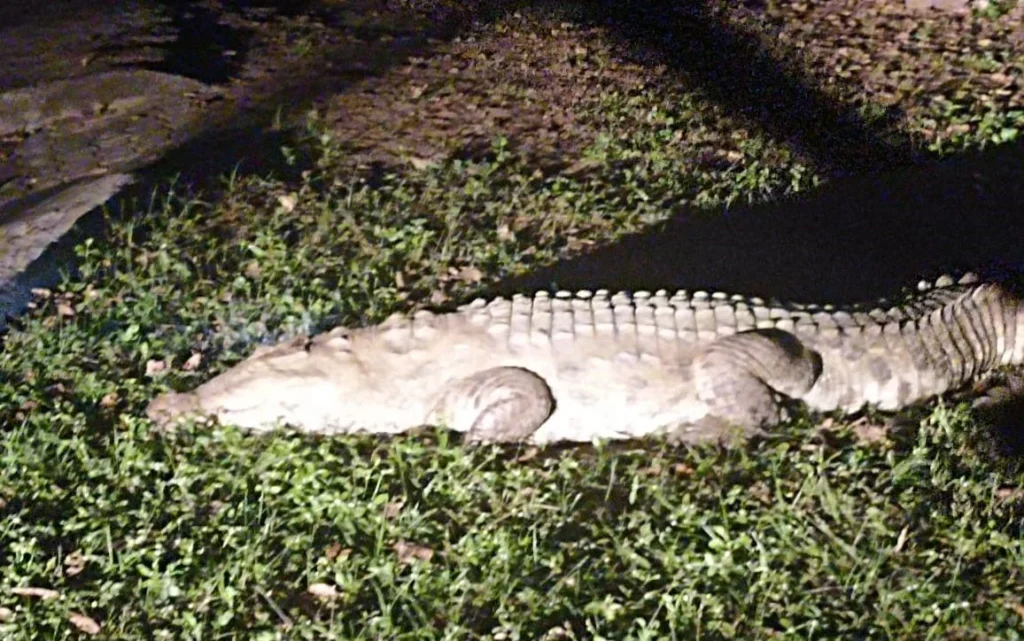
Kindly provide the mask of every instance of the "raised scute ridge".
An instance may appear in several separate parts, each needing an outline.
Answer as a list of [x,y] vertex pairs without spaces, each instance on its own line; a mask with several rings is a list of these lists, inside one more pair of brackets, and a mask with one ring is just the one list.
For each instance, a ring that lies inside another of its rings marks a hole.
[[874,305],[786,304],[721,292],[580,290],[475,300],[445,314],[427,311],[392,316],[376,327],[336,330],[311,339],[297,339],[260,352],[190,393],[165,395],[152,402],[148,414],[167,426],[182,415],[208,414],[249,429],[262,430],[283,422],[301,430],[320,433],[370,432],[397,433],[427,422],[466,432],[470,441],[585,441],[662,435],[689,442],[721,439],[732,433],[749,434],[769,428],[785,418],[784,400],[800,401],[813,411],[855,411],[867,405],[891,411],[956,389],[1000,366],[1022,362],[1024,351],[1020,300],[1015,289],[970,274],[960,279],[944,277],[909,288],[898,302],[881,301]]

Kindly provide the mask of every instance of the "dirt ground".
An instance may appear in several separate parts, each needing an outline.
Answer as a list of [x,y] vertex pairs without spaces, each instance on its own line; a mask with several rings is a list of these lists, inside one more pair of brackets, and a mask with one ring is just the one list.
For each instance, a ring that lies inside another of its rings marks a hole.
[[[195,85],[183,89],[177,81],[161,96],[161,83],[148,83],[157,103],[192,101],[192,107],[164,116],[167,145],[147,144],[146,162],[210,131],[266,124],[280,110],[294,123],[315,107],[360,163],[425,162],[453,154],[471,155],[486,148],[500,131],[544,165],[564,166],[593,136],[591,109],[603,93],[702,86],[734,111],[790,138],[811,137],[805,112],[814,117],[813,127],[852,129],[850,105],[874,100],[888,109],[891,125],[914,112],[916,96],[981,91],[1010,109],[1019,105],[1019,70],[997,65],[1022,45],[1021,8],[997,18],[979,19],[963,11],[919,11],[895,2],[764,3],[760,2],[487,3],[467,0],[239,2],[224,0],[170,4],[138,0],[130,3],[82,3],[81,11],[36,15],[27,7],[4,3],[4,36],[11,52],[0,65],[0,87],[9,90],[69,79],[96,79],[112,70],[161,72]],[[87,104],[60,104],[65,117],[0,128],[0,172],[27,191],[75,177],[25,176],[22,168],[46,172],[31,162],[31,138],[103,115],[104,89]],[[981,49],[989,51],[997,66],[985,74],[974,73],[967,60]],[[115,170],[135,168],[129,154],[110,152],[114,160],[98,157],[93,164]],[[851,138],[879,138],[883,132],[862,132]]]
[[[1020,71],[1010,61],[1024,38],[1020,8],[996,19],[980,20],[964,11],[920,11],[892,2],[769,3],[751,2],[572,4],[525,5],[494,20],[472,22],[454,39],[333,96],[321,96],[316,102],[341,140],[349,144],[356,160],[397,164],[402,154],[424,161],[452,155],[470,156],[487,148],[496,131],[506,133],[516,146],[526,149],[542,167],[564,167],[575,162],[578,150],[596,136],[594,109],[600,97],[611,92],[703,90],[753,127],[765,127],[796,143],[821,164],[830,164],[826,154],[868,170],[909,159],[911,146],[925,142],[937,132],[920,131],[922,140],[912,141],[898,130],[928,105],[918,98],[984,92],[1006,109],[1021,108]],[[855,108],[873,101],[885,107],[884,130],[873,130],[859,121]],[[973,59],[980,52],[990,51],[993,67],[979,74]],[[822,139],[822,130],[838,131],[848,152]]]
[[[144,185],[177,173],[200,182],[233,170],[262,171],[279,161],[282,128],[302,125],[312,113],[342,145],[354,170],[425,165],[443,159],[480,157],[500,133],[544,172],[586,170],[579,151],[616,127],[600,111],[603,97],[653,91],[667,97],[696,90],[741,128],[763,131],[789,144],[823,175],[862,174],[915,164],[928,156],[922,150],[941,133],[920,115],[940,101],[953,105],[969,94],[973,108],[1004,112],[1023,108],[1024,6],[983,13],[960,9],[915,9],[917,3],[834,0],[824,3],[703,0],[698,2],[491,2],[483,0],[312,0],[297,2],[211,0],[177,3],[143,0],[119,3],[105,1],[64,3],[60,12],[20,0],[0,6],[0,40],[6,44],[0,70],[0,258],[4,273],[20,273],[84,212],[70,213],[55,228],[36,232],[25,214],[27,199],[104,173],[125,172],[140,176]],[[727,154],[733,142],[696,132],[707,152]]]

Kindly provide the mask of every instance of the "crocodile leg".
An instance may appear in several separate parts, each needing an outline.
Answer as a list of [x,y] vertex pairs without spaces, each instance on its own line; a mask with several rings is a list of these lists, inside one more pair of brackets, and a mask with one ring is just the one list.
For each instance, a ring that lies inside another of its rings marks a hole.
[[776,424],[784,419],[778,395],[798,399],[811,388],[822,372],[822,361],[818,353],[805,347],[794,334],[776,329],[761,329],[742,332],[716,340],[696,357],[692,368],[697,398],[708,407],[708,416],[693,424],[679,427],[669,435],[669,440],[688,442],[707,440],[708,435],[728,434],[730,428],[747,435]]
[[467,433],[467,441],[473,443],[489,443],[516,442],[525,440],[545,422],[554,410],[555,403],[550,389],[545,381],[532,371],[517,367],[494,367],[448,384],[426,418],[428,424],[442,424],[454,430]]

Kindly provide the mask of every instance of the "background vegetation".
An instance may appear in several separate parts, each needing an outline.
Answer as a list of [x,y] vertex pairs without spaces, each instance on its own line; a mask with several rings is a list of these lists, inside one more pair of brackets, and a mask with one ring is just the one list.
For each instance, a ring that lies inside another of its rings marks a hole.
[[[345,131],[314,113],[305,132],[280,153],[291,169],[276,176],[224,176],[222,188],[205,194],[172,183],[128,218],[113,221],[110,241],[79,246],[80,270],[54,291],[39,291],[34,309],[6,335],[0,364],[0,636],[14,640],[86,636],[117,639],[339,638],[352,639],[635,639],[807,638],[1021,639],[1024,628],[1024,475],[1017,459],[999,454],[987,429],[963,406],[951,402],[905,416],[903,429],[886,432],[867,422],[799,422],[744,448],[637,446],[534,449],[464,448],[440,430],[392,438],[352,437],[323,440],[287,432],[255,438],[228,427],[190,427],[171,437],[157,433],[143,415],[145,403],[167,387],[190,388],[244,357],[258,343],[339,323],[365,324],[416,304],[460,301],[495,281],[666,218],[678,205],[720,210],[730,203],[769,201],[830,181],[830,170],[744,116],[728,112],[706,84],[662,78],[581,96],[572,106],[580,146],[565,163],[541,166],[538,149],[497,124],[473,153],[404,157],[404,164],[360,166]],[[807,72],[840,102],[847,97],[866,121],[893,129],[919,154],[935,155],[1016,142],[1024,120],[1019,93],[1024,54],[1018,41],[974,37],[964,48],[932,46],[944,31],[937,21],[888,37],[836,14],[848,41],[825,58],[808,55]],[[510,15],[473,29],[479,47],[498,37],[574,39],[582,28],[569,17]],[[606,44],[579,41],[573,74],[601,83],[624,65]],[[796,25],[819,28],[803,9],[770,5],[752,25],[784,45]],[[932,43],[915,52],[868,59],[856,52],[892,43]],[[977,14],[964,20],[996,30],[999,16]],[[932,85],[937,68],[954,69],[954,82]],[[906,117],[890,123],[894,103]]]

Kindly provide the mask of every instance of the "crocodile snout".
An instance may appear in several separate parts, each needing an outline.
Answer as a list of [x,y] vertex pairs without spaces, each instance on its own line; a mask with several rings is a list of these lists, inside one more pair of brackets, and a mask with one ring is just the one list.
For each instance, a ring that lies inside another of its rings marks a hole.
[[146,415],[160,428],[165,430],[171,428],[176,422],[201,413],[201,409],[197,395],[193,393],[180,393],[170,392],[159,396],[151,402],[146,409]]

